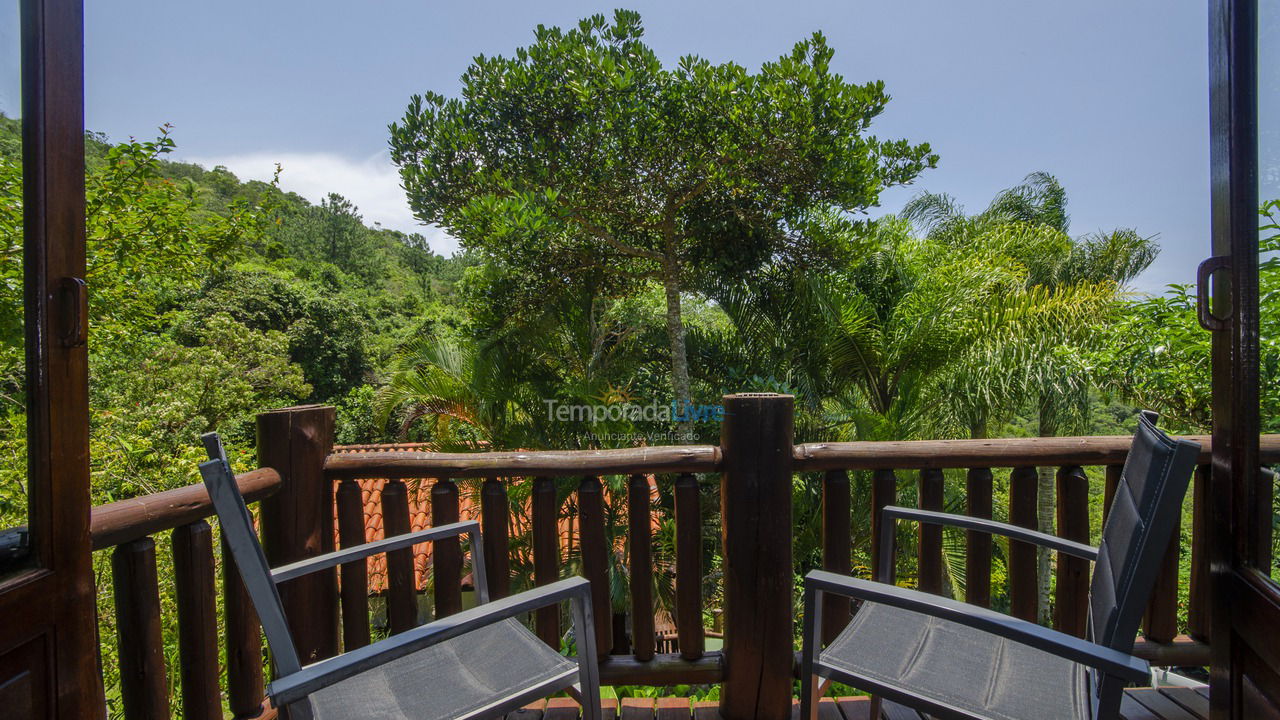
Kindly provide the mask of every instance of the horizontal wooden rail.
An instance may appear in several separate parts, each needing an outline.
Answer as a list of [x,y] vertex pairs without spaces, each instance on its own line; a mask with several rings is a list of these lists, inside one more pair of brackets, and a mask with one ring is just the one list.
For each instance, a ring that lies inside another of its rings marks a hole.
[[651,660],[641,661],[629,655],[613,655],[599,665],[601,685],[645,685],[661,687],[683,684],[712,684],[721,682],[724,676],[723,659],[719,651],[705,653],[697,660],[685,660],[678,654],[656,654]]
[[719,468],[720,450],[714,446],[664,446],[600,450],[462,453],[398,452],[368,452],[331,454],[325,464],[325,471],[332,478],[380,478],[469,477],[623,475],[637,473],[687,473],[714,472]]
[[[91,513],[90,530],[93,550],[105,549],[195,522],[215,514],[205,487],[201,483],[183,487],[94,507]],[[260,500],[274,493],[281,485],[280,475],[272,468],[260,468],[237,476],[237,485],[248,503]]]
[[[1132,440],[1131,436],[1089,436],[1082,437],[1026,438],[913,441],[808,443],[794,448],[794,471],[832,470],[923,469],[1031,466],[1109,465],[1123,463]],[[1261,461],[1268,464],[1280,462],[1280,435],[1262,435],[1260,439]],[[1211,441],[1209,436],[1186,436],[1201,445],[1200,463],[1210,462]]]

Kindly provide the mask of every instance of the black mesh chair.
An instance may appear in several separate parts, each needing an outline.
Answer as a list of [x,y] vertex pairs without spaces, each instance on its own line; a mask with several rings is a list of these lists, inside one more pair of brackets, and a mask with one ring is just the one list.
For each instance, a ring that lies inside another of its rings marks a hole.
[[[896,507],[884,508],[879,583],[817,570],[806,576],[801,718],[813,718],[816,678],[834,679],[939,718],[977,718],[995,720],[1107,720],[1118,717],[1124,684],[1150,681],[1148,663],[1131,656],[1138,626],[1172,533],[1180,517],[1182,501],[1199,454],[1199,444],[1170,438],[1155,427],[1155,413],[1142,413],[1098,548],[990,520]],[[900,519],[999,534],[1095,562],[1085,640],[972,605],[887,584],[892,567],[895,524]],[[862,601],[847,628],[826,649],[820,646],[822,594],[830,592]]]
[[[582,702],[584,720],[601,720],[601,711],[589,582],[579,577],[563,580],[500,600],[489,601],[483,563],[482,539],[477,522],[460,522],[351,547],[274,569],[269,568],[217,434],[203,437],[211,459],[199,468],[241,575],[258,614],[272,654],[277,675],[267,690],[276,707],[287,707],[292,718],[405,720],[495,718],[532,701],[567,688]],[[358,649],[302,667],[298,659],[276,585],[299,576],[400,548],[468,534],[479,605]],[[516,618],[525,612],[571,600],[578,656],[575,662],[545,645]]]

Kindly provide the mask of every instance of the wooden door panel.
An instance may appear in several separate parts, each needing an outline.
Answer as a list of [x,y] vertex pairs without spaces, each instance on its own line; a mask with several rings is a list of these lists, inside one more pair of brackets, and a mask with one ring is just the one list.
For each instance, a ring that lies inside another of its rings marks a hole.
[[51,716],[52,688],[49,670],[50,662],[48,635],[43,633],[10,650],[0,651],[0,707],[5,717],[15,720],[34,720]]

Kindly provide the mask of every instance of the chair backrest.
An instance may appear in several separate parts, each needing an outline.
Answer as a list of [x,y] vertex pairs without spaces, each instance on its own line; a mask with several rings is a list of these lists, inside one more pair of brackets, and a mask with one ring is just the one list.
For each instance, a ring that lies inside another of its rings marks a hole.
[[1131,652],[1139,624],[1156,578],[1161,558],[1165,555],[1173,532],[1180,520],[1182,503],[1200,451],[1199,444],[1185,440],[1174,440],[1156,427],[1156,413],[1143,411],[1120,477],[1104,528],[1090,591],[1089,640],[1125,652]]
[[231,550],[238,570],[256,610],[270,649],[279,676],[285,676],[300,670],[300,662],[288,626],[281,601],[268,564],[254,529],[252,519],[227,462],[220,438],[215,432],[201,436],[211,459],[198,466],[219,520],[224,539]]

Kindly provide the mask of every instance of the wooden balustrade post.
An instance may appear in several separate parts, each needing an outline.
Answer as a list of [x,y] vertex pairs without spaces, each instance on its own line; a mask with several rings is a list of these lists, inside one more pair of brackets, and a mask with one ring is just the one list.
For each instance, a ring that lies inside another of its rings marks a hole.
[[[966,573],[965,601],[982,607],[990,607],[991,565],[993,541],[989,533],[966,531]],[[967,511],[970,516],[991,519],[993,510],[992,495],[993,476],[989,468],[973,468],[968,471],[966,479]]]
[[648,475],[636,474],[629,477],[628,492],[628,538],[633,642],[635,659],[642,661],[652,660],[655,653],[655,635],[653,601],[653,585],[651,517],[651,491]]
[[[1081,638],[1085,634],[1087,619],[1089,582],[1089,561],[1059,553],[1057,557],[1057,572],[1054,621],[1055,629]],[[1089,545],[1089,482],[1085,471],[1080,466],[1064,466],[1059,469],[1056,477],[1057,507],[1057,526],[1060,537]]]
[[773,719],[788,718],[791,706],[794,631],[792,544],[792,470],[794,397],[770,393],[748,393],[725,396],[721,441],[722,463],[721,493],[724,564],[724,592],[725,674],[719,706],[720,716],[726,720]]
[[488,591],[491,599],[499,599],[507,597],[510,593],[510,560],[509,537],[510,507],[506,484],[500,478],[490,477],[484,481],[481,493],[481,516],[485,566],[488,579]]
[[612,549],[607,542],[604,525],[604,504],[602,483],[597,476],[587,476],[582,478],[578,491],[580,534],[579,541],[583,574],[591,584],[597,655],[602,660],[607,659],[613,647],[612,628],[612,609],[610,597],[608,573],[608,557]]
[[220,693],[217,639],[216,586],[211,526],[204,520],[175,528],[171,534],[177,605],[183,720],[222,720]]
[[[461,583],[463,563],[460,542],[457,536],[435,541],[432,554],[435,615],[436,620],[462,611]],[[459,492],[456,484],[448,478],[440,478],[431,488],[431,504],[432,524],[437,527],[458,522],[460,517]]]
[[[871,557],[873,578],[879,579],[881,572],[880,563],[881,527],[883,520],[883,507],[896,504],[898,478],[892,469],[878,469],[873,472],[871,492]],[[893,582],[896,575],[896,561],[889,569],[889,581]]]
[[681,474],[675,482],[676,537],[677,632],[681,657],[687,660],[695,660],[703,656],[704,649],[704,633],[702,623],[702,526],[699,489],[696,477],[691,474]]
[[[403,548],[387,552],[386,604],[389,628],[393,635],[416,627],[418,614],[417,585],[412,548]],[[409,533],[411,529],[408,505],[408,491],[404,481],[397,479],[386,481],[381,494],[381,505],[383,516],[384,537],[390,537]]]
[[[940,525],[924,523],[916,523],[919,577],[919,590],[934,594],[943,594],[943,529]],[[923,510],[936,511],[943,511],[944,495],[944,476],[941,470],[933,468],[919,470],[918,507]]]
[[1210,465],[1205,464],[1197,467],[1194,477],[1193,502],[1193,521],[1188,615],[1188,632],[1191,637],[1206,643],[1211,642],[1209,595],[1209,540],[1207,536],[1211,501],[1209,496],[1210,480]]
[[[824,472],[822,491],[822,535],[823,569],[844,575],[851,575],[852,569],[851,490],[848,472],[841,470]],[[822,636],[825,643],[831,643],[848,624],[851,614],[851,602],[849,598],[830,593],[824,595]]]
[[161,628],[155,544],[149,536],[117,546],[112,553],[112,569],[118,642],[118,654],[124,715],[132,720],[166,720],[170,717],[168,701],[164,645]]
[[[343,650],[347,652],[371,644],[368,592],[368,562],[366,558],[340,565]],[[356,546],[367,542],[365,523],[363,491],[358,481],[348,478],[341,481],[336,493],[338,510],[339,540],[343,548]]]
[[[282,480],[281,489],[261,502],[260,518],[263,549],[269,564],[274,567],[314,557],[334,549],[334,514],[332,482],[324,475],[324,463],[333,446],[335,411],[333,407],[313,405],[287,408],[258,414],[256,419],[258,461],[260,466],[275,468]],[[305,665],[337,654],[339,645],[337,579],[336,569],[328,569],[281,584],[279,591],[300,660]]]
[[[531,493],[531,506],[535,585],[542,586],[560,580],[560,545],[559,541],[557,489],[554,479],[547,477],[536,477],[533,482]],[[535,629],[537,636],[551,647],[558,650],[560,646],[560,622],[559,608],[546,606],[535,611]]]
[[221,549],[223,564],[224,643],[226,649],[228,706],[236,720],[254,717],[260,714],[265,696],[262,669],[262,648],[259,620],[240,575],[229,547],[224,538]]
[[[1036,622],[1038,614],[1037,561],[1037,550],[1035,545],[1021,541],[1009,540],[1009,581],[1010,609],[1013,616],[1031,622]],[[1034,530],[1038,528],[1037,519],[1038,474],[1035,467],[1023,466],[1012,469],[1010,477],[1009,500],[1009,523]]]

